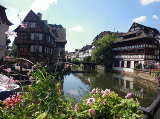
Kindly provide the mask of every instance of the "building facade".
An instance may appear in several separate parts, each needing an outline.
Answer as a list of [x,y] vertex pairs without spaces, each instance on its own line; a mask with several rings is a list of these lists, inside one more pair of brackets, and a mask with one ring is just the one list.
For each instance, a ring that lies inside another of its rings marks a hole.
[[78,55],[80,60],[83,60],[84,58],[92,55],[93,46],[91,45],[87,45],[85,46],[79,50],[79,54]]
[[153,62],[155,63],[160,61],[160,42],[159,32],[157,29],[148,27],[137,23],[133,23],[131,27],[128,32],[122,35],[120,39],[116,41],[112,44],[114,57],[113,69],[116,70],[121,71],[134,72],[134,70],[139,64],[143,70],[144,69],[146,64],[150,63],[148,62]]
[[49,24],[50,27],[52,31],[55,38],[56,48],[55,46],[55,50],[54,54],[55,52],[54,58],[55,60],[64,61],[65,59],[65,44],[67,43],[66,38],[66,29],[61,26],[63,25]]
[[[21,25],[16,28],[15,31],[17,32],[17,36],[15,39],[15,44],[17,47],[17,57],[21,57],[29,59],[32,61],[37,62],[35,61],[42,62],[55,62],[55,61],[57,58],[57,51],[58,43],[55,41],[59,40],[58,38],[60,37],[56,36],[57,32],[52,30],[53,27],[49,24],[48,25],[47,20],[42,20],[42,14],[40,13],[37,14],[35,13],[31,10],[24,19]],[[63,46],[63,52],[65,52],[65,43]],[[60,39],[62,39],[66,42],[66,38],[64,37]],[[65,35],[65,30],[64,33]],[[59,54],[62,55],[64,54]]]
[[7,35],[5,34],[8,30],[10,25],[11,27],[12,24],[8,19],[6,15],[6,11],[5,13],[6,8],[0,5],[0,58],[1,60],[3,56],[5,56],[7,49],[6,43],[7,41]]

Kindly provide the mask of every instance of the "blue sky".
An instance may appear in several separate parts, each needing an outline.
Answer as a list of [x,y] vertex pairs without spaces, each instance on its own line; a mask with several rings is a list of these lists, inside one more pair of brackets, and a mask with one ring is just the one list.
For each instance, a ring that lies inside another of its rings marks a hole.
[[7,8],[7,13],[8,17],[15,25],[10,28],[13,29],[20,23],[20,21],[17,16],[18,13],[21,17],[23,19],[30,9],[33,9],[36,13],[40,11],[43,15],[43,19],[47,19],[48,23],[57,24],[62,24],[66,29],[67,37],[67,41],[66,50],[72,51],[76,48],[80,48],[87,44],[90,44],[96,35],[103,31],[107,31],[108,30],[112,31],[127,32],[133,21],[152,27],[154,27],[160,30],[160,0],[1,0],[0,4]]

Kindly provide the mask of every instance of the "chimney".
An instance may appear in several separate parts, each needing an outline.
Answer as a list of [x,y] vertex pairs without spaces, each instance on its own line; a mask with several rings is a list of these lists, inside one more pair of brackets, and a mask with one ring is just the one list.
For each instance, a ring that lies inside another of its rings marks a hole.
[[37,14],[40,19],[41,21],[42,19],[42,14],[41,13],[37,13]]

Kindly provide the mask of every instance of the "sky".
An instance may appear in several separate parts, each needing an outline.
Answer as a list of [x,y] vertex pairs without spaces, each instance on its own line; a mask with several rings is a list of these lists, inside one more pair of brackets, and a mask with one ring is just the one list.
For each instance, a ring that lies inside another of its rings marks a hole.
[[[14,29],[20,24],[20,19],[24,20],[23,19],[31,9],[36,13],[41,12],[43,16],[42,17],[43,20],[48,20],[48,23],[53,24],[59,24],[63,25],[66,29],[66,35],[67,40],[66,49],[68,51],[74,51],[75,49],[79,49],[88,44],[91,44],[93,40],[100,32],[105,31],[127,32],[133,22],[140,23],[147,26],[156,28],[160,31],[160,0],[0,0],[0,4],[7,8],[6,12],[9,20],[15,25],[10,27],[10,31]],[[18,13],[19,15],[21,17],[18,17]]]

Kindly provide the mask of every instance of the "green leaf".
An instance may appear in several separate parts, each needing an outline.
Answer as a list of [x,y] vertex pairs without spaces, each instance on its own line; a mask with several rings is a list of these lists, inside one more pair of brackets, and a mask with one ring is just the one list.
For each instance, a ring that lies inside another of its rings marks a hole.
[[45,112],[41,114],[36,118],[39,119],[45,119],[47,115],[47,113]]

